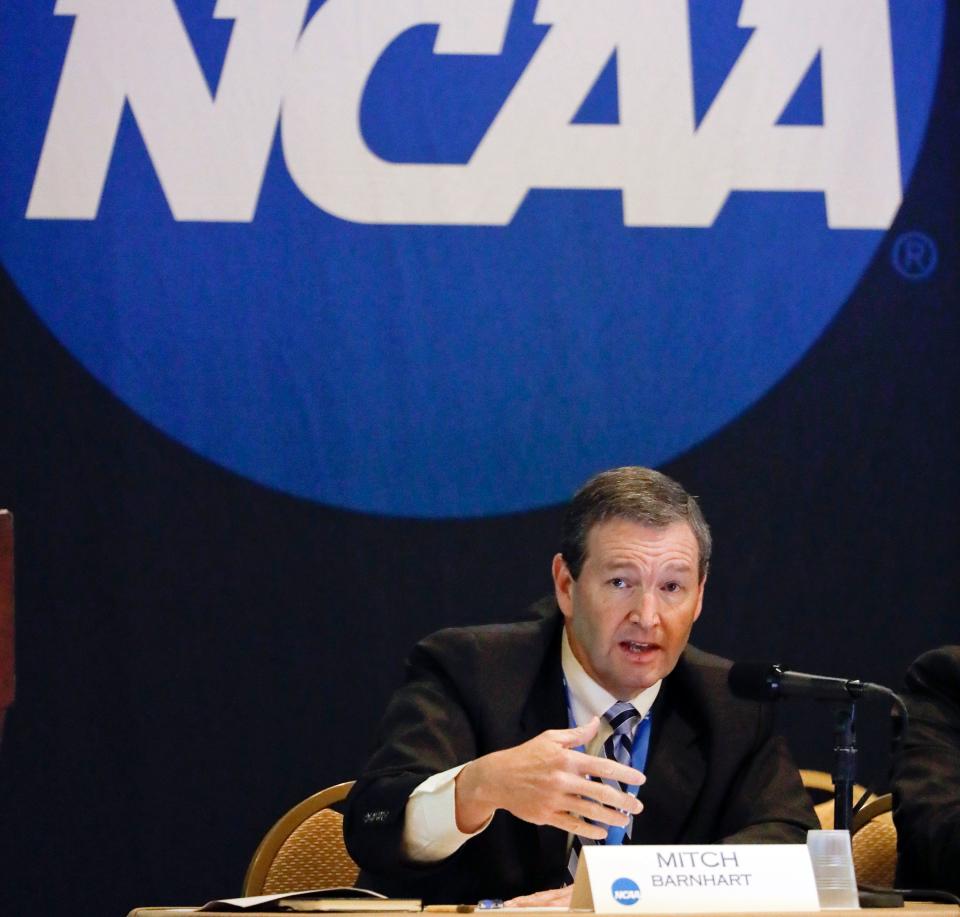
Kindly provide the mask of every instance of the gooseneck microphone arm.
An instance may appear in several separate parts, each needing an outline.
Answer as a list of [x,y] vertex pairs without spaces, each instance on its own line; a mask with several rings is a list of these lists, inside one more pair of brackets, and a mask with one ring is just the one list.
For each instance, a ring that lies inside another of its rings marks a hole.
[[782,698],[801,697],[827,701],[831,700],[844,702],[862,699],[883,699],[893,702],[898,708],[906,725],[907,711],[903,701],[896,693],[883,685],[858,680],[823,676],[787,670],[777,664],[749,662],[737,662],[731,668],[728,678],[729,685],[736,696],[754,700],[778,700]]
[[734,694],[748,699],[766,701],[792,697],[805,697],[835,703],[834,737],[834,828],[848,830],[852,829],[852,797],[856,774],[856,757],[855,702],[859,699],[885,699],[897,705],[902,717],[901,733],[907,724],[907,711],[902,699],[885,686],[853,679],[836,678],[789,671],[776,664],[743,662],[732,665],[728,678],[729,684]]
[[843,701],[882,696],[888,698],[895,696],[892,691],[881,685],[858,680],[829,677],[786,670],[778,664],[742,662],[733,665],[729,674],[729,683],[734,693],[742,697],[759,700],[774,700],[784,697],[807,697],[820,700],[834,700]]

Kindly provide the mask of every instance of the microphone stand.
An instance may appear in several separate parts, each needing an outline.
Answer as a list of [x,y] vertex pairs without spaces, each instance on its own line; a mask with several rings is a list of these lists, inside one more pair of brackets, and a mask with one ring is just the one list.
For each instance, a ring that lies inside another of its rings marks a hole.
[[853,788],[856,776],[856,760],[855,705],[852,700],[838,704],[835,708],[834,733],[834,768],[832,776],[834,784],[834,829],[852,831]]

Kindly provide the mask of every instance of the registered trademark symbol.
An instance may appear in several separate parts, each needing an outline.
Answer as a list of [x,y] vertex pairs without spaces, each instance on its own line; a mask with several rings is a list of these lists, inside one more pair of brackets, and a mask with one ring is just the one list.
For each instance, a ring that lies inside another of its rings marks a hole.
[[925,280],[935,271],[938,261],[938,252],[936,244],[929,236],[917,231],[902,233],[895,241],[891,251],[891,264],[904,277],[911,280]]

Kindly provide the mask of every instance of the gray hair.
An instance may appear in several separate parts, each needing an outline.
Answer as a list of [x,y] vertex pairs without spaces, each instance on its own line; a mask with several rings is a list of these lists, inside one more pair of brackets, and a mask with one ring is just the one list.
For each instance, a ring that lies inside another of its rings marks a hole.
[[702,583],[708,569],[712,548],[711,533],[695,497],[687,493],[679,483],[658,471],[640,466],[627,466],[601,472],[586,482],[573,497],[564,516],[561,533],[561,553],[572,577],[576,579],[580,575],[586,552],[586,541],[590,530],[599,523],[614,518],[623,518],[656,528],[664,528],[676,522],[685,522],[689,524],[696,539],[699,551],[698,576]]

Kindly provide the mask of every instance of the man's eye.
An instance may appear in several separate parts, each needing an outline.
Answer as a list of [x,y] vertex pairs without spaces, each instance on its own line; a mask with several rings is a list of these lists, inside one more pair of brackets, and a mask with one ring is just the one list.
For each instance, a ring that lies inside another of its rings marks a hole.
[[676,582],[670,582],[665,584],[664,588],[666,592],[673,593],[679,592],[682,588],[681,584]]
[[617,589],[622,589],[627,588],[628,584],[624,578],[618,577],[614,577],[609,580],[610,585]]

